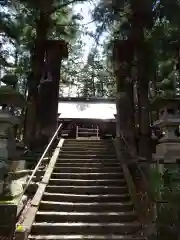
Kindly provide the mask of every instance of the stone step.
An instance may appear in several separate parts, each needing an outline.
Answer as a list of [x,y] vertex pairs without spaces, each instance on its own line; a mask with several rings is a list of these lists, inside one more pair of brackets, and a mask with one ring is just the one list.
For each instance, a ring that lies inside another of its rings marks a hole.
[[51,175],[51,178],[61,179],[61,178],[65,179],[63,178],[70,179],[81,179],[88,180],[105,179],[111,179],[124,178],[124,174],[122,172],[106,173],[95,172],[93,173],[73,173],[69,172],[65,173],[61,172],[63,173],[57,173],[53,172]]
[[73,145],[71,146],[67,145],[63,145],[62,149],[65,151],[65,150],[68,151],[72,151],[87,150],[87,149],[89,150],[102,151],[100,150],[104,151],[107,150],[111,150],[115,151],[113,146],[112,145],[110,146],[96,146],[98,145],[90,146],[86,145],[84,146],[80,144],[74,146]]
[[130,198],[129,194],[92,194],[86,195],[88,194],[79,194],[61,193],[51,193],[45,192],[43,196],[42,200],[49,201],[55,201],[64,202],[68,201],[77,202],[91,202],[89,201],[96,202],[107,202],[107,201],[111,202],[124,201],[129,201],[130,199]]
[[104,145],[100,146],[94,145],[91,146],[78,144],[79,145],[63,145],[62,149],[65,151],[65,150],[68,151],[72,151],[87,150],[87,149],[90,150],[100,151],[113,150],[114,152],[114,147],[113,145],[109,146]]
[[66,144],[65,146],[64,144],[62,148],[65,149],[73,150],[73,149],[77,150],[78,149],[87,149],[94,150],[92,149],[98,150],[102,150],[100,149],[105,150],[110,149],[114,149],[114,147],[111,143],[111,145],[103,145],[95,144],[91,145],[87,144]]
[[104,186],[102,185],[111,186],[126,186],[126,182],[125,179],[103,179],[91,180],[73,179],[55,179],[51,178],[49,181],[49,184],[52,185],[56,185],[63,186],[61,185],[78,186],[95,186],[93,185],[100,186]]
[[71,235],[67,234],[65,235],[32,235],[28,236],[28,239],[33,240],[83,240],[81,239],[88,240],[146,240],[143,236],[141,237],[142,236],[124,235],[113,235],[115,234],[97,235],[92,234],[90,235]]
[[122,168],[120,166],[116,167],[87,167],[83,166],[79,167],[73,167],[69,166],[65,167],[59,166],[61,167],[57,167],[57,165],[56,165],[53,170],[53,173],[62,173],[60,172],[65,173],[67,172],[72,173],[92,173],[96,172],[103,173],[107,173],[122,172]]
[[[111,159],[111,158],[106,159],[90,158],[91,159],[83,158],[69,158],[71,159],[59,157],[56,162],[56,164],[59,163],[67,163],[71,164],[72,163],[87,164],[92,164],[90,163],[94,164],[96,163],[105,165],[108,164],[119,164],[119,161],[115,158]],[[46,160],[43,160],[43,162],[46,162]]]
[[78,222],[89,223],[87,222],[94,223],[98,223],[102,222],[106,223],[111,222],[128,222],[137,220],[137,216],[134,211],[124,212],[76,212],[46,212],[38,211],[36,214],[35,222],[43,222],[45,221],[49,223],[54,223],[59,222],[57,223],[68,222]]
[[104,160],[112,159],[116,159],[116,155],[114,154],[96,154],[82,153],[76,154],[64,152],[60,152],[58,159],[64,158],[65,159],[75,159],[73,158],[78,159],[76,158],[81,159],[106,159]]
[[111,148],[109,149],[88,149],[90,148],[75,149],[76,150],[70,149],[68,150],[64,148],[63,147],[60,153],[61,156],[62,152],[64,155],[65,153],[77,155],[78,153],[78,155],[82,154],[86,155],[89,154],[100,155],[98,154],[103,155],[101,154],[106,155],[115,155],[114,151],[115,150]]
[[89,132],[79,132],[77,138],[78,139],[79,138],[83,139],[84,138],[91,138],[98,139],[99,137],[100,136],[96,134],[98,133],[92,132],[93,133]]
[[63,145],[63,147],[80,147],[78,146],[85,147],[97,147],[95,148],[100,147],[109,148],[113,147],[114,149],[114,144],[111,142],[107,143],[109,142],[101,142],[98,140],[93,139],[89,140],[84,139],[80,140],[81,139],[77,140],[75,141],[77,142],[71,142],[73,141],[67,142],[66,141]]
[[83,140],[75,139],[68,139],[64,142],[67,143],[96,143],[103,144],[101,143],[106,144],[112,144],[113,142],[113,140],[111,139],[87,139]]
[[70,161],[72,162],[64,161],[66,162],[61,162],[61,160],[59,161],[54,165],[57,167],[85,167],[89,168],[92,167],[101,168],[105,167],[109,167],[113,168],[112,167],[116,168],[117,167],[121,167],[120,164],[121,163],[115,162],[114,163],[108,162],[84,162],[82,161],[78,162],[72,161],[74,162]]
[[[99,143],[99,140],[89,140],[87,143],[85,139],[81,140],[76,140],[78,141],[73,143],[73,142],[66,143],[66,141],[63,145],[63,147],[71,147],[69,148],[77,147],[82,146],[80,147],[93,148],[91,147],[95,148],[93,147],[98,148],[96,147],[103,148],[114,148],[114,145],[111,143]],[[92,141],[97,141],[95,142]]]
[[31,231],[32,236],[34,234],[40,235],[43,234],[48,234],[50,233],[54,235],[59,234],[75,234],[79,233],[83,234],[87,234],[91,235],[92,233],[95,234],[106,234],[110,233],[115,234],[124,234],[124,235],[128,234],[132,234],[136,232],[141,229],[141,226],[139,222],[133,221],[135,222],[127,223],[123,223],[125,222],[119,223],[84,223],[80,222],[72,223],[49,223],[45,222],[39,223],[33,223]]
[[119,187],[115,186],[95,186],[70,186],[66,185],[66,186],[49,185],[46,187],[46,191],[49,193],[62,193],[79,194],[115,194],[117,193],[122,194],[128,194],[128,191],[127,186],[123,186]]
[[91,212],[95,212],[114,211],[120,212],[125,211],[133,211],[133,205],[131,201],[121,202],[120,201],[116,202],[74,202],[68,201],[70,202],[66,202],[60,201],[62,202],[54,201],[41,201],[39,208],[40,211],[66,211],[71,212],[69,211],[76,212],[87,212],[85,211]]
[[67,139],[66,141],[65,139],[65,144],[70,143],[77,143],[75,144],[87,143],[92,144],[92,143],[107,144],[113,144],[113,141],[112,140],[104,139],[95,140],[93,139],[91,140],[87,139],[83,140],[71,139]]
[[[130,198],[128,188],[121,165],[116,156],[112,140],[107,140],[87,139],[85,138],[80,140],[70,139],[65,140],[48,183],[46,187],[39,205],[31,231],[30,240],[40,240],[47,239],[52,240],[71,239],[92,239],[96,240],[105,239],[133,240],[133,236],[143,228],[139,222]],[[43,159],[43,163],[46,167],[48,160]],[[145,240],[140,237],[135,240]]]
[[93,135],[95,136],[91,135],[87,136],[83,135],[85,136],[82,135],[81,136],[77,136],[76,139],[79,140],[88,140],[86,139],[91,140],[99,140],[99,136]]
[[85,144],[81,143],[83,144],[64,144],[62,147],[62,149],[67,150],[71,150],[69,151],[76,150],[84,149],[95,150],[107,150],[109,149],[114,150],[115,148],[116,147],[112,144],[103,144],[99,145],[98,143],[94,144]]

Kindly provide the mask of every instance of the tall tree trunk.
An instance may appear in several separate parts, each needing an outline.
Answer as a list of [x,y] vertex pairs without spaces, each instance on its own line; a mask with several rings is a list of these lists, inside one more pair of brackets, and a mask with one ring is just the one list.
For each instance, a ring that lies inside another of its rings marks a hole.
[[38,107],[38,87],[42,75],[42,71],[44,63],[45,48],[45,44],[47,37],[48,31],[50,24],[50,15],[45,12],[40,12],[39,20],[37,21],[36,32],[37,36],[34,44],[34,48],[32,49],[31,64],[31,73],[28,79],[28,90],[27,107],[25,116],[25,120],[24,139],[26,144],[31,146],[36,138],[36,126]]
[[137,59],[138,81],[138,101],[139,123],[139,155],[147,159],[151,159],[151,149],[150,147],[151,141],[150,125],[149,118],[149,101],[148,96],[149,80],[146,74],[146,68],[147,70],[146,61],[146,50],[146,46],[144,34],[144,27],[150,25],[151,21],[151,15],[152,9],[151,0],[131,0],[131,5],[133,14],[132,17],[132,25],[131,38],[134,43],[134,45],[136,52]]
[[[134,99],[133,90],[133,85],[132,81],[130,77],[131,73],[130,73],[132,57],[133,57],[133,51],[130,46],[128,41],[124,40],[124,41],[117,41],[114,47],[114,60],[116,65],[115,67],[115,71],[117,87],[117,124],[119,124],[120,125],[116,127],[121,133],[116,132],[119,136],[119,138],[122,133],[128,143],[130,148],[131,154],[135,154],[136,152],[135,137],[134,116],[134,110],[133,97]],[[124,49],[128,49],[128,45],[129,47],[129,54],[124,52]],[[122,141],[122,145],[124,144]]]
[[148,90],[149,85],[148,84],[147,75],[146,77],[143,73],[144,71],[142,63],[139,58],[139,64],[138,62],[139,68],[138,66],[139,72],[138,83],[139,87],[138,88],[139,92],[138,95],[139,97],[138,102],[139,122],[139,155],[142,157],[144,157],[150,160],[151,156],[151,147],[150,149],[151,144],[151,140],[150,123],[149,107]]
[[47,144],[49,139],[55,131],[57,127],[58,111],[59,86],[60,76],[60,70],[62,58],[67,57],[68,53],[67,47],[67,43],[65,41],[61,40],[48,40],[46,44],[47,48],[46,49],[46,58],[47,64],[45,65],[46,79],[42,78],[39,89],[39,111],[37,125],[38,123],[38,138],[42,144]]
[[178,42],[177,53],[177,67],[176,68],[178,71],[179,76],[178,81],[178,88],[180,88],[180,45],[179,47],[180,43],[180,42]]

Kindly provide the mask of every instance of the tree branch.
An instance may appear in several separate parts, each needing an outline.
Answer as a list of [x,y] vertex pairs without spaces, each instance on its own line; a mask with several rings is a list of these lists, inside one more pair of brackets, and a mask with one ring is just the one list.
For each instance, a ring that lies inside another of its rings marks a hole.
[[92,21],[82,24],[56,24],[57,26],[68,27],[80,27],[83,26],[81,27],[86,26],[92,23],[98,21],[96,20],[92,20]]
[[52,9],[48,12],[48,14],[52,14],[56,11],[65,7],[66,7],[71,4],[80,2],[83,3],[81,2],[86,2],[89,0],[71,0],[67,2],[57,6]]

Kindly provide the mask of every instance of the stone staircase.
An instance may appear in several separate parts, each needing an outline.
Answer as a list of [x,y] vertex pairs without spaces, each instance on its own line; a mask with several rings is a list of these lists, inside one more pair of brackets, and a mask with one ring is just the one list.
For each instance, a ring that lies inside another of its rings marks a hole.
[[90,239],[99,240],[103,239],[132,240],[141,240],[146,239],[140,235],[141,229],[141,225],[134,210],[133,205],[129,195],[127,186],[122,169],[116,157],[114,147],[112,141],[98,140],[71,140],[67,139],[64,143],[56,162],[48,184],[42,197],[29,235],[29,239],[34,240],[56,240],[69,239],[73,240],[82,239]]

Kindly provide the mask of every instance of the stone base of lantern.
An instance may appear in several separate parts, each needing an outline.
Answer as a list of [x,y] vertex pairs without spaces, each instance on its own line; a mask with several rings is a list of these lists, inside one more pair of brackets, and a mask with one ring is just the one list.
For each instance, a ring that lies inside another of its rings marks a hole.
[[4,181],[0,181],[0,196],[3,192],[4,188]]
[[1,203],[0,206],[1,217],[2,216],[0,219],[0,239],[5,239],[12,240],[14,239],[14,235],[17,217],[17,205],[9,203]]
[[24,170],[26,169],[26,161],[24,160],[19,160],[15,161],[11,161],[9,168],[10,173],[11,172],[14,172]]
[[3,181],[5,176],[7,175],[8,171],[8,164],[4,161],[2,160],[4,159],[0,159],[0,181]]
[[176,163],[177,159],[179,159],[180,157],[180,141],[177,141],[177,140],[173,142],[171,141],[169,142],[167,141],[159,143],[156,147],[156,151],[155,158],[158,159],[164,159],[164,163]]

